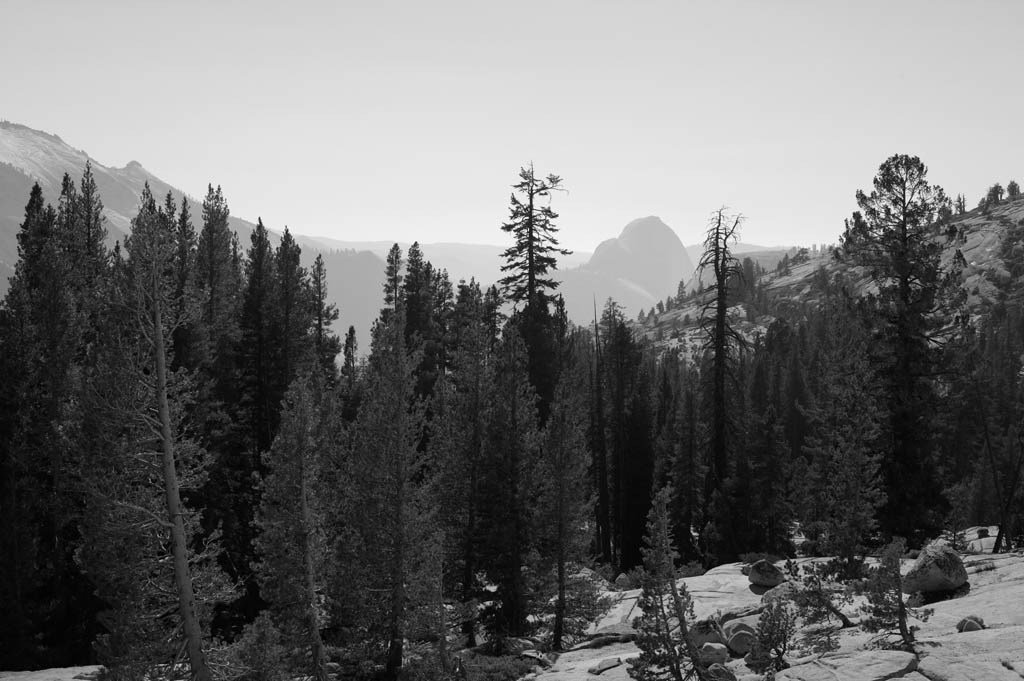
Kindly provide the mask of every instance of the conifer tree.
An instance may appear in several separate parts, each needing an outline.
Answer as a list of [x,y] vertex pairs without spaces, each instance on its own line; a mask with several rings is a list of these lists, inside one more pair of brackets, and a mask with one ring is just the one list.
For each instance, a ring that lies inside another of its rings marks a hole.
[[[0,312],[0,365],[4,376],[0,417],[0,467],[5,494],[0,504],[6,520],[0,530],[0,574],[5,600],[13,606],[0,612],[0,657],[5,665],[24,665],[36,649],[51,661],[68,659],[66,650],[73,646],[84,647],[76,634],[83,629],[73,611],[77,568],[73,560],[80,503],[75,477],[81,447],[74,443],[77,428],[75,403],[81,398],[80,370],[85,322],[79,305],[84,293],[72,277],[65,237],[75,228],[69,205],[61,216],[65,231],[58,229],[58,214],[45,203],[38,183],[32,189],[17,238],[19,258]],[[65,188],[74,196],[74,184],[66,177]]]
[[867,549],[867,543],[878,527],[877,512],[884,500],[880,467],[882,448],[881,414],[878,407],[881,391],[865,352],[870,340],[838,300],[827,301],[822,311],[822,337],[818,340],[819,356],[819,390],[807,412],[811,430],[802,451],[809,461],[803,494],[803,529],[820,555],[837,556],[847,578],[857,577]]
[[211,184],[202,205],[202,228],[198,237],[196,257],[196,283],[202,294],[202,310],[201,319],[207,339],[206,361],[213,365],[210,371],[217,381],[224,382],[233,370],[232,356],[238,337],[238,307],[242,281],[241,272],[235,253],[236,247],[235,236],[229,226],[230,210],[219,185],[215,190]]
[[[365,610],[375,621],[370,630],[380,633],[385,665],[384,679],[397,679],[402,670],[405,642],[412,623],[424,617],[423,611],[435,612],[438,605],[432,601],[440,562],[437,558],[440,540],[430,503],[429,476],[417,447],[424,430],[423,404],[414,397],[413,369],[417,358],[406,349],[404,327],[404,304],[395,287],[388,311],[375,325],[366,386],[351,441],[350,480],[352,520],[358,539],[354,564]],[[393,282],[401,266],[400,256],[389,262],[389,276]],[[424,618],[437,625],[437,619],[429,615]],[[428,585],[424,591],[417,590],[420,585]]]
[[583,530],[590,514],[590,506],[587,502],[587,470],[590,458],[585,441],[585,413],[580,397],[580,381],[571,369],[566,368],[557,387],[550,417],[542,436],[542,451],[539,466],[539,501],[536,511],[539,516],[540,540],[539,549],[553,561],[556,589],[551,646],[555,650],[562,650],[567,637],[566,622],[571,613],[569,605],[571,585],[568,572],[571,564],[579,562],[582,558],[590,539]]
[[711,681],[711,677],[700,659],[700,655],[689,634],[689,624],[694,618],[692,602],[684,584],[677,584],[674,563],[677,556],[670,537],[668,505],[671,494],[670,488],[664,487],[655,494],[649,514],[643,552],[642,589],[638,604],[642,614],[633,620],[633,625],[637,632],[636,646],[642,651],[638,657],[630,661],[629,675],[638,681],[687,680]]
[[[98,582],[103,596],[114,606],[106,618],[108,633],[100,644],[112,661],[131,667],[138,659],[137,645],[150,649],[141,659],[154,665],[178,647],[174,632],[178,632],[194,678],[205,681],[212,678],[204,649],[203,614],[197,604],[194,579],[198,562],[210,564],[210,556],[195,554],[197,519],[182,501],[182,490],[195,490],[201,480],[203,452],[182,435],[183,421],[182,399],[187,397],[188,381],[170,370],[170,339],[174,328],[187,319],[177,317],[174,310],[183,308],[191,316],[195,304],[177,305],[174,299],[174,216],[159,209],[146,186],[126,245],[129,257],[125,284],[125,319],[140,339],[127,357],[107,364],[112,374],[123,379],[115,386],[108,383],[111,418],[121,422],[122,438],[99,464],[109,498],[94,498],[92,541],[84,543],[80,559]],[[118,570],[110,565],[109,551],[119,542],[121,555],[130,557],[129,564]],[[169,600],[178,626],[158,623]]]
[[[435,409],[431,442],[432,458],[439,465],[438,494],[439,516],[445,530],[447,553],[446,563],[452,569],[451,588],[463,603],[468,604],[477,596],[479,587],[477,576],[482,564],[481,518],[486,500],[482,493],[486,458],[487,430],[493,399],[493,363],[491,343],[487,330],[484,296],[478,284],[473,280],[461,283],[454,311],[454,338],[450,376],[441,378],[434,400],[443,399],[446,409]],[[476,645],[475,618],[466,616],[462,629],[470,646]]]
[[258,572],[262,596],[270,605],[275,623],[287,642],[309,652],[308,673],[318,681],[327,681],[324,645],[320,632],[317,598],[318,589],[323,585],[327,555],[328,531],[323,469],[330,460],[335,444],[332,440],[330,396],[324,391],[323,378],[315,375],[296,379],[286,395],[281,427],[270,450],[264,456],[267,475],[264,480],[257,522],[260,529],[256,542],[260,560]]
[[[704,243],[704,253],[698,265],[700,271],[709,270],[713,277],[701,316],[701,327],[705,334],[703,349],[710,365],[706,373],[705,399],[707,406],[705,410],[709,419],[707,470],[704,499],[705,504],[712,504],[717,496],[721,496],[727,479],[730,475],[730,460],[738,448],[736,415],[737,410],[731,408],[730,396],[740,393],[736,371],[738,351],[745,342],[729,321],[728,310],[732,301],[729,282],[743,275],[739,261],[733,256],[729,243],[738,239],[742,216],[727,214],[724,207],[712,214]],[[718,560],[728,559],[729,555],[717,555]]]
[[519,173],[520,181],[513,186],[509,222],[502,224],[502,230],[513,235],[515,243],[504,251],[503,256],[506,262],[501,271],[509,273],[501,281],[504,293],[511,301],[531,307],[541,302],[540,297],[557,288],[557,283],[549,275],[549,271],[557,268],[556,255],[570,255],[571,251],[559,248],[554,221],[558,216],[550,206],[552,192],[563,191],[560,177],[552,174],[543,179],[537,178],[532,164],[527,168],[521,168]]
[[848,221],[842,238],[843,258],[867,269],[879,290],[867,306],[881,353],[875,364],[886,383],[886,454],[883,461],[886,501],[881,529],[887,536],[898,535],[917,540],[938,530],[945,505],[936,475],[933,418],[940,410],[934,377],[944,352],[952,352],[954,341],[967,318],[959,309],[964,297],[958,271],[946,271],[942,264],[943,240],[938,215],[947,202],[943,189],[928,182],[926,166],[916,157],[895,154],[880,166],[870,194],[858,190],[857,201],[861,210]]
[[512,324],[506,328],[496,352],[492,402],[485,437],[487,458],[484,465],[486,476],[481,482],[481,493],[488,503],[482,510],[481,526],[486,552],[482,561],[489,579],[497,586],[498,610],[491,614],[489,625],[492,636],[498,639],[525,635],[536,583],[529,572],[528,557],[532,546],[530,516],[534,503],[534,477],[539,447],[536,404],[537,398],[526,374],[526,349]]
[[309,277],[313,309],[313,345],[317,363],[328,385],[333,385],[337,378],[336,360],[342,349],[341,340],[330,327],[339,319],[339,312],[335,304],[328,302],[326,272],[322,256],[318,253]]

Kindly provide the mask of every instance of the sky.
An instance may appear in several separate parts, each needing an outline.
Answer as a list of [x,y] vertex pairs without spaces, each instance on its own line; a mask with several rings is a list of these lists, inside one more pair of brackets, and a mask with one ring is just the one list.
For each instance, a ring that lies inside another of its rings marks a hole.
[[879,164],[895,152],[920,156],[949,195],[964,193],[972,207],[991,184],[1024,177],[1024,41],[1024,1],[876,0],[625,1],[579,0],[289,1],[151,2],[104,0],[88,3],[0,0],[6,30],[0,40],[0,118],[54,133],[108,167],[138,161],[155,175],[200,198],[208,183],[222,186],[233,214],[280,229],[343,240],[449,241],[504,244],[510,192],[520,167],[532,162],[538,174],[559,174],[568,192],[553,197],[563,247],[587,252],[637,217],[659,215],[688,244],[700,242],[710,213],[723,205],[746,216],[741,241],[764,245],[805,245],[835,242],[855,205],[855,190],[869,187]]

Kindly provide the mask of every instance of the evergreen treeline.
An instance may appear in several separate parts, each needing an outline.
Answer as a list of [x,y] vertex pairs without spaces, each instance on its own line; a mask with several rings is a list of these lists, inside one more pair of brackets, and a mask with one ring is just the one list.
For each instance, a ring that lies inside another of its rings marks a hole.
[[[705,242],[701,353],[692,361],[676,352],[656,354],[612,300],[583,328],[568,322],[551,273],[560,254],[552,203],[562,179],[523,168],[512,192],[504,279],[496,286],[451,281],[414,246],[389,252],[369,354],[361,359],[353,328],[340,338],[320,258],[307,272],[287,228],[276,248],[261,221],[244,247],[228,229],[228,201],[211,185],[199,211],[144,192],[127,242],[108,250],[100,198],[89,167],[78,183],[66,176],[55,208],[33,187],[18,238],[20,259],[0,313],[0,604],[0,668],[26,668],[102,662],[119,678],[137,678],[160,665],[186,664],[196,678],[274,679],[299,672],[326,680],[329,671],[391,679],[452,673],[460,646],[496,655],[530,644],[560,651],[574,642],[603,606],[598,585],[640,567],[656,545],[680,567],[704,568],[754,553],[793,554],[837,555],[853,574],[867,553],[897,535],[917,544],[947,528],[997,522],[1004,549],[1019,525],[1022,396],[1024,225],[1003,225],[1000,254],[1006,266],[998,299],[982,316],[967,310],[952,205],[915,157],[895,156],[883,163],[869,193],[862,192],[834,256],[872,278],[871,294],[856,297],[844,276],[819,272],[807,303],[772,300],[756,282],[760,267],[732,256],[743,218],[719,210],[711,218]],[[756,338],[742,335],[734,323],[739,302],[776,320]]]

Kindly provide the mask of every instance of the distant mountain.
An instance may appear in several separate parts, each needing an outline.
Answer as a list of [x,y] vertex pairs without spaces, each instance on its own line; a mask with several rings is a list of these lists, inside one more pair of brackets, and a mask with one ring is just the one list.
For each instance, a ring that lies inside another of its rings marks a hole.
[[565,299],[569,316],[578,323],[585,323],[592,318],[595,301],[600,309],[608,298],[612,298],[623,307],[627,315],[634,316],[642,309],[648,309],[667,297],[676,294],[680,282],[690,278],[694,270],[694,265],[677,234],[658,217],[651,216],[632,221],[626,225],[619,237],[606,240],[599,245],[587,264],[557,274],[561,282],[559,291]]
[[[201,226],[201,198],[192,197],[133,161],[122,168],[108,167],[54,135],[14,123],[0,121],[0,297],[5,293],[18,256],[16,237],[33,182],[40,182],[46,201],[56,204],[65,172],[78,183],[86,164],[90,160],[104,206],[110,245],[125,238],[137,209],[139,197],[147,181],[158,199],[171,192],[177,202],[186,197],[192,205],[197,229]],[[618,237],[603,241],[593,253],[579,252],[560,258],[555,277],[560,283],[571,319],[584,325],[592,318],[594,301],[600,308],[608,297],[614,298],[631,316],[676,293],[679,282],[692,276],[694,264],[676,233],[656,216],[631,221]],[[385,255],[394,242],[387,240],[357,242],[292,234],[303,250],[303,264],[309,266],[320,252],[327,266],[329,299],[340,307],[339,335],[350,325],[355,326],[362,351],[368,350],[369,330],[381,307]],[[437,268],[447,270],[453,283],[473,277],[485,287],[501,279],[502,245],[422,242],[423,255]],[[237,232],[243,249],[248,247],[254,223],[232,215],[230,226]],[[271,240],[277,242],[280,233],[271,229]]]
[[[130,228],[130,221],[137,211],[140,195],[147,181],[158,200],[170,191],[179,204],[186,196],[184,192],[147,171],[140,163],[133,161],[123,168],[108,167],[64,142],[60,137],[14,123],[0,122],[0,297],[5,293],[17,259],[16,235],[24,216],[24,211],[33,182],[39,182],[47,201],[54,204],[59,198],[63,175],[67,172],[77,184],[88,160],[91,164],[104,206],[109,244],[123,240]],[[340,307],[339,332],[341,336],[350,324],[356,327],[362,349],[368,349],[369,329],[380,308],[384,268],[383,258],[365,250],[333,248],[296,233],[295,238],[303,249],[303,265],[310,266],[319,251],[323,253],[328,272],[328,293],[330,300]],[[254,223],[232,216],[229,225],[238,235],[243,249],[248,247]],[[201,198],[188,196],[197,230],[201,227]],[[275,243],[280,237],[280,232],[271,230],[271,238]]]

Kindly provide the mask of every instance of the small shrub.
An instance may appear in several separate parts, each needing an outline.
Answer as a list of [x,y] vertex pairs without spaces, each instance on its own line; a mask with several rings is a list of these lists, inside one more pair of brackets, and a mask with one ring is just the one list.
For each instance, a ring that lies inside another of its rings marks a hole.
[[865,631],[880,634],[874,641],[878,645],[901,648],[914,652],[914,635],[919,627],[909,624],[910,617],[926,622],[933,610],[920,608],[920,599],[917,594],[905,601],[903,597],[900,561],[905,552],[905,539],[897,538],[883,549],[878,566],[870,569],[868,577],[857,585],[858,591],[866,596],[868,603],[861,608],[866,617],[860,624]]
[[786,669],[789,665],[785,658],[791,647],[793,638],[796,632],[796,615],[784,599],[769,599],[759,619],[752,647],[745,659],[748,667],[757,673]]
[[852,595],[846,587],[831,580],[843,568],[834,561],[803,566],[801,570],[793,561],[787,561],[786,567],[791,583],[798,586],[793,592],[792,600],[797,610],[797,616],[805,622],[801,632],[801,647],[816,654],[823,654],[835,650],[838,646],[835,623],[842,629],[854,625],[842,611],[842,607],[852,604]]

